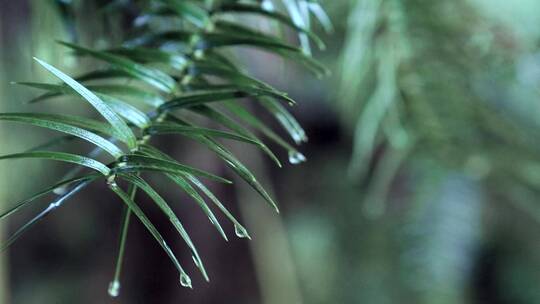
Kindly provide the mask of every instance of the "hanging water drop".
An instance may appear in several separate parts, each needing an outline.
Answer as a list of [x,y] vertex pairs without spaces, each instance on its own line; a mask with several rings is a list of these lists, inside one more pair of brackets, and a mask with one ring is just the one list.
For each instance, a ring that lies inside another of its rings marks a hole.
[[267,11],[270,11],[271,12],[275,10],[273,3],[269,0],[264,0],[262,3],[262,8]]
[[291,134],[292,137],[295,143],[298,145],[302,143],[302,139],[301,135],[295,132]]
[[183,273],[181,273],[180,276],[180,282],[181,286],[192,289],[192,283],[190,278],[187,274]]
[[55,188],[53,191],[53,193],[59,196],[63,195],[67,193],[67,187],[63,186],[61,187]]
[[299,164],[306,161],[306,157],[304,155],[297,151],[289,151],[289,162],[294,165]]
[[196,50],[194,53],[194,56],[195,58],[200,59],[204,58],[204,51],[199,49],[200,50]]
[[[162,114],[161,115],[160,114],[156,120],[157,123],[161,123],[164,122],[167,116]],[[146,135],[144,136],[148,136],[150,135]]]
[[107,179],[107,185],[111,188],[118,188],[118,186],[116,182],[116,175],[112,174],[114,175],[110,175]]
[[300,144],[308,142],[308,139],[305,132],[304,131],[300,129],[293,132],[291,135],[295,143],[299,145]]
[[115,297],[119,296],[120,286],[120,282],[116,280],[110,282],[108,289],[108,293],[111,297]]
[[135,21],[133,22],[135,27],[139,27],[143,26],[149,22],[150,18],[150,16],[148,15],[137,16],[139,17],[135,18]]
[[246,238],[251,239],[251,238],[246,229],[242,226],[238,224],[235,224],[234,227],[236,236],[240,238]]

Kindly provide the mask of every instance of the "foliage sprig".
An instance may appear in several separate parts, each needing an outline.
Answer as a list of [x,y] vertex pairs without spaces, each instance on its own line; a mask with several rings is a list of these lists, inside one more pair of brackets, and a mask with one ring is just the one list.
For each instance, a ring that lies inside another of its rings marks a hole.
[[[47,91],[30,102],[36,103],[62,96],[81,99],[89,103],[106,121],[71,115],[36,113],[1,113],[0,120],[23,123],[57,131],[66,134],[25,152],[1,156],[0,159],[31,158],[53,160],[77,165],[63,180],[19,203],[0,215],[0,219],[5,218],[38,199],[54,192],[58,195],[49,206],[18,230],[4,245],[4,250],[36,223],[63,204],[75,194],[94,182],[105,181],[109,189],[125,203],[124,221],[122,225],[117,266],[109,290],[111,297],[119,294],[121,269],[129,223],[132,214],[141,221],[169,257],[178,271],[182,287],[192,287],[191,280],[170,246],[136,202],[138,189],[149,196],[166,216],[190,250],[195,264],[205,279],[209,280],[204,264],[190,236],[170,206],[146,180],[145,172],[161,172],[191,197],[199,206],[226,241],[225,232],[203,195],[213,203],[232,223],[237,237],[250,238],[246,229],[206,186],[202,178],[227,183],[231,181],[214,174],[179,162],[153,145],[149,139],[162,134],[177,134],[198,142],[217,155],[232,170],[260,194],[271,207],[278,211],[278,206],[251,172],[219,139],[228,139],[253,145],[259,148],[281,167],[280,161],[268,147],[250,128],[255,129],[288,151],[290,162],[295,164],[305,161],[305,156],[270,128],[238,100],[247,99],[255,101],[275,117],[297,144],[307,140],[304,130],[284,106],[296,103],[286,94],[248,74],[223,51],[226,47],[243,46],[260,49],[301,63],[320,77],[328,72],[310,56],[308,40],[323,48],[325,43],[309,29],[310,14],[314,14],[328,28],[328,21],[318,2],[299,0],[276,3],[269,1],[241,1],[151,0],[138,2],[143,5],[136,21],[138,35],[117,47],[99,50],[65,42],[59,42],[79,56],[87,56],[107,64],[108,68],[94,70],[73,78],[45,61],[35,58],[38,63],[61,81],[61,83],[44,83],[22,82],[18,84]],[[297,32],[302,43],[301,49],[272,33],[257,31],[254,27],[236,21],[237,15],[254,14],[262,21],[277,22]],[[77,139],[85,141],[97,146],[88,156],[48,150],[62,143]],[[205,127],[181,116],[185,113],[196,114],[224,127],[227,131]],[[107,153],[105,162],[95,159],[103,152]],[[283,5],[289,14],[278,12],[278,4]]]

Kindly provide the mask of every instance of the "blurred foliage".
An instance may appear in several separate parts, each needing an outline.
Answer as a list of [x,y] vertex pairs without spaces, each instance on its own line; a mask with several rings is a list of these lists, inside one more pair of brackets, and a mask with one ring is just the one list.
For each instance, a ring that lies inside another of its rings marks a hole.
[[[156,148],[152,140],[156,135],[177,134],[193,140],[215,154],[237,175],[254,189],[277,212],[277,205],[253,174],[219,139],[226,139],[256,145],[280,167],[281,163],[274,154],[247,126],[257,129],[288,152],[289,162],[294,165],[305,161],[305,157],[257,117],[240,99],[251,98],[276,119],[298,145],[306,140],[305,131],[280,102],[293,106],[296,102],[284,93],[248,74],[222,50],[237,47],[255,48],[283,58],[297,60],[319,77],[327,72],[311,56],[311,40],[322,50],[325,44],[308,27],[312,14],[328,28],[328,18],[317,2],[289,0],[279,2],[286,13],[276,10],[272,1],[197,1],[155,0],[149,1],[116,1],[111,3],[71,1],[40,2],[32,7],[46,18],[35,18],[35,24],[51,23],[51,10],[56,7],[72,42],[87,37],[102,47],[86,47],[68,42],[59,42],[79,57],[88,56],[99,62],[90,71],[73,78],[54,66],[40,59],[35,58],[39,64],[61,81],[60,83],[20,82],[16,84],[47,91],[29,102],[36,103],[59,97],[83,99],[105,119],[107,123],[81,115],[66,115],[66,109],[61,110],[62,114],[41,112],[9,112],[0,114],[0,120],[22,123],[64,133],[62,137],[47,136],[49,141],[18,153],[4,154],[0,159],[44,159],[73,164],[78,166],[66,174],[60,181],[9,207],[0,217],[5,218],[45,196],[55,194],[50,204],[20,228],[5,242],[2,249],[9,247],[30,228],[60,207],[79,191],[100,180],[125,203],[116,270],[109,287],[110,297],[119,296],[120,278],[131,215],[136,216],[169,257],[179,273],[181,286],[192,288],[192,280],[162,235],[135,200],[137,189],[143,190],[168,219],[191,253],[194,264],[207,282],[209,277],[191,237],[169,204],[140,176],[144,172],[161,172],[193,199],[227,242],[228,237],[203,195],[233,224],[235,235],[240,238],[251,238],[246,229],[198,178],[203,178],[224,183],[231,183],[228,179],[184,164]],[[275,21],[299,35],[301,49],[271,32],[263,32],[236,21],[236,16],[248,14]],[[79,35],[78,22],[85,24],[87,17],[95,23],[96,18],[88,16],[87,11],[95,11],[102,22]],[[77,146],[70,144],[75,138],[97,146],[90,154],[73,153]],[[123,32],[122,21],[129,21],[127,39],[117,46],[115,33]],[[93,38],[94,31],[103,32],[104,42]],[[62,145],[70,147],[66,152],[50,151]],[[230,131],[224,131],[213,128],[211,124],[219,124]],[[50,58],[54,52],[40,47],[50,53],[42,54]],[[107,22],[110,13],[113,26]],[[89,168],[93,173],[80,173]]]
[[[354,146],[349,170],[350,176],[366,192],[361,213],[368,218],[378,219],[388,212],[402,214],[403,225],[399,231],[387,232],[388,237],[395,237],[401,245],[402,256],[398,263],[405,273],[400,290],[410,293],[413,303],[458,303],[469,302],[480,294],[476,301],[509,301],[513,303],[537,303],[533,285],[510,284],[505,274],[493,274],[495,283],[484,282],[471,291],[475,278],[475,267],[481,267],[485,261],[476,259],[491,238],[481,238],[485,229],[499,231],[501,224],[483,220],[486,213],[496,211],[499,203],[510,203],[517,209],[507,215],[511,218],[538,218],[538,167],[540,143],[536,135],[539,129],[537,56],[539,33],[526,26],[537,20],[539,5],[533,1],[509,4],[503,1],[423,1],[353,0],[341,65],[339,98],[345,122],[354,130]],[[491,284],[505,287],[504,296],[482,295],[482,287],[493,293]],[[539,264],[533,263],[530,268],[519,275],[538,278],[540,274]],[[404,182],[407,195],[395,194]],[[381,300],[375,303],[394,303],[395,299]],[[502,260],[495,267],[507,268]],[[518,290],[509,291],[505,284],[509,284]],[[519,291],[529,295],[527,299],[518,295]],[[395,204],[409,207],[396,209]],[[381,288],[390,288],[390,283]]]
[[532,57],[536,51],[529,40],[514,34],[513,30],[482,15],[482,11],[467,1],[458,1],[451,3],[436,3],[388,1],[358,1],[350,21],[347,45],[343,58],[342,95],[347,120],[354,120],[356,142],[350,171],[357,177],[365,176],[378,147],[384,147],[378,167],[384,169],[385,160],[393,161],[392,155],[401,151],[411,156],[432,158],[450,168],[455,168],[479,179],[508,177],[507,182],[519,180],[531,185],[537,184],[530,165],[537,163],[538,141],[534,135],[537,131],[537,93]]
[[[273,83],[305,103],[293,109],[310,139],[303,151],[309,160],[298,171],[285,166],[278,171],[265,165],[270,161],[246,148],[232,147],[235,153],[248,155],[246,162],[266,186],[272,184],[281,204],[296,270],[291,269],[280,226],[254,204],[261,199],[239,186],[234,193],[219,191],[227,201],[239,201],[239,210],[253,236],[251,260],[231,239],[230,248],[222,248],[203,227],[194,232],[206,252],[229,253],[205,256],[216,280],[189,293],[165,284],[170,265],[162,265],[153,258],[162,256],[144,246],[151,242],[133,233],[128,256],[125,279],[132,293],[118,300],[128,303],[149,302],[222,303],[224,298],[240,303],[282,303],[286,298],[305,303],[540,303],[540,294],[536,283],[540,278],[540,244],[535,232],[540,218],[538,206],[540,179],[538,153],[540,56],[538,52],[540,4],[533,0],[515,2],[478,0],[436,1],[363,0],[327,1],[322,2],[334,24],[334,34],[323,38],[329,47],[325,53],[305,44],[306,39],[283,29],[280,37],[297,42],[336,71],[333,80],[320,81],[275,57],[237,50],[228,53],[258,78]],[[74,212],[94,213],[96,218],[86,216],[82,224],[72,225],[71,241],[57,240],[54,244],[68,243],[72,255],[92,254],[90,259],[69,259],[83,266],[90,279],[80,278],[80,271],[48,268],[43,264],[64,265],[68,250],[54,250],[56,258],[24,255],[28,248],[46,249],[52,246],[14,248],[18,271],[12,271],[18,303],[28,303],[39,299],[75,301],[103,304],[104,298],[95,297],[95,287],[103,289],[111,276],[110,250],[114,250],[104,235],[115,235],[102,225],[102,214],[110,213],[108,226],[118,226],[117,210],[97,211],[80,206],[43,223],[45,232],[34,231],[37,239],[68,222]],[[101,49],[120,43],[124,34],[122,28],[136,19],[136,12],[126,9],[128,1],[71,1],[79,8],[59,11],[67,18],[49,18],[55,26],[35,25],[36,37],[50,36]],[[46,59],[75,74],[91,61],[64,60],[59,48],[41,40]],[[211,159],[186,142],[165,142],[171,149],[213,167]],[[247,17],[238,19],[262,30],[275,29],[274,24]],[[149,260],[155,268],[136,272],[137,264],[129,260]],[[69,29],[71,15],[81,31],[57,30],[61,21]],[[86,244],[98,240],[105,249],[101,256]],[[26,276],[40,270],[52,279],[46,281]],[[187,210],[188,220],[199,228],[196,210]],[[54,292],[67,282],[76,286],[75,291]],[[95,16],[102,12],[110,27],[102,28],[103,22],[95,22]],[[309,25],[317,32],[330,26],[311,21]],[[285,2],[274,2],[279,10],[288,10]],[[89,200],[102,201],[102,196],[89,193]],[[263,115],[261,119],[272,126],[271,116]],[[297,278],[301,292],[300,301],[295,291]],[[145,278],[148,272],[162,279]],[[170,188],[156,183],[164,193]],[[29,58],[28,47],[20,49]],[[305,12],[305,2],[297,8]],[[76,294],[89,295],[83,299]]]

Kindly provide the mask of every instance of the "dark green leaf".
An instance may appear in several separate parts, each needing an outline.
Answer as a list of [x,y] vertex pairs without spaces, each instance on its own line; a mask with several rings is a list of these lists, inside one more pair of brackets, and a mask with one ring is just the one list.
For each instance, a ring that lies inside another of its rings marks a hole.
[[[239,222],[229,211],[217,198],[201,181],[194,176],[190,174],[184,174],[183,176],[186,178],[198,188],[225,214],[228,219],[232,221],[235,226],[235,230],[243,231],[247,234],[246,230]],[[169,159],[173,160],[166,154],[151,146],[146,145],[142,145],[141,150],[150,155]],[[204,199],[199,200],[204,203]]]
[[[146,127],[149,123],[148,117],[141,111],[127,103],[126,103],[119,99],[102,93],[94,92],[100,98],[117,113],[133,124],[140,128]],[[39,83],[21,82],[19,84],[47,90],[52,92],[33,99],[31,103],[62,95],[63,94],[78,94],[69,87],[62,85]],[[135,93],[130,86],[112,85],[108,85],[106,86],[86,86],[87,89],[91,90],[95,88],[107,92],[116,92],[125,93],[126,91],[130,93]]]
[[240,237],[245,237],[250,238],[249,234],[243,225],[239,223],[239,222],[230,212],[219,200],[202,182],[192,175],[188,175],[187,178],[207,196],[225,215],[234,225],[236,234]]
[[167,65],[175,69],[179,69],[183,68],[186,63],[186,59],[182,56],[178,54],[160,50],[148,48],[128,48],[124,47],[122,48],[110,49],[106,52],[113,54],[121,56],[126,57],[134,61],[141,63],[162,63]]
[[205,171],[201,170],[175,162],[156,158],[137,155],[126,155],[121,157],[119,163],[115,169],[115,172],[121,173],[125,172],[154,171],[177,174],[189,173],[194,175],[208,178],[217,181],[225,183],[233,183],[228,180]]
[[[139,100],[150,106],[157,107],[165,101],[158,95],[136,87],[135,86],[116,84],[108,84],[106,85],[86,85],[86,88],[96,93],[111,95],[117,95],[134,98],[134,99]],[[51,98],[60,96],[64,94],[69,95],[78,94],[72,89],[65,85],[42,83],[22,82],[18,82],[14,84],[18,84],[40,89],[50,91],[50,92],[37,97],[31,100],[29,103],[33,103]]]
[[207,60],[218,63],[229,69],[235,70],[239,70],[239,69],[235,63],[229,58],[218,51],[216,50],[206,50],[204,53],[204,58]]
[[226,81],[230,84],[241,85],[251,87],[257,87],[266,89],[271,91],[275,91],[277,94],[281,93],[268,84],[264,82],[249,76],[236,70],[232,70],[227,68],[221,67],[214,64],[208,64],[204,62],[198,61],[190,65],[190,71],[189,71],[192,76],[202,75],[213,76],[220,78]]
[[[185,178],[193,176],[190,174],[185,174],[181,175],[173,174],[167,174],[168,177],[179,186],[191,197],[192,197],[212,223],[225,240],[229,240],[228,239],[224,231],[216,217],[209,207],[207,205],[205,201],[200,195],[185,179]],[[140,148],[141,152],[149,156],[154,157],[165,159],[170,161],[174,161],[174,159],[162,152],[150,146],[146,145],[142,145]]]
[[212,102],[249,97],[255,95],[250,93],[238,90],[225,90],[223,91],[206,92],[200,93],[195,93],[185,94],[169,101],[160,106],[158,109],[161,112],[202,104]]
[[179,15],[179,17],[183,18],[188,21],[201,28],[203,28],[207,25],[210,20],[210,18],[207,11],[198,6],[193,2],[185,0],[159,0],[166,4]]
[[292,52],[284,51],[280,49],[275,49],[274,52],[285,58],[291,59],[293,62],[300,63],[308,69],[318,77],[321,78],[330,75],[330,70],[323,65],[319,62],[309,55],[307,55],[303,52]]
[[56,84],[45,83],[31,82],[12,82],[12,84],[22,85],[25,86],[38,89],[49,91],[53,92],[59,95],[60,94],[70,94],[74,91],[70,87],[66,85]]
[[256,117],[244,108],[236,103],[232,102],[225,102],[224,104],[230,112],[234,114],[239,118],[263,133],[263,134],[288,151],[289,157],[292,163],[296,163],[291,160],[300,160],[300,162],[305,161],[305,157],[295,148],[268,127]]
[[287,96],[287,94],[279,91],[275,89],[270,89],[262,88],[254,86],[237,84],[221,84],[217,85],[209,84],[190,84],[189,87],[194,90],[212,91],[231,90],[237,90],[250,93],[251,94],[255,94],[255,96],[266,96],[273,97],[287,101],[291,105],[297,104],[294,100]]
[[82,166],[90,168],[95,170],[106,176],[110,174],[110,169],[105,165],[93,159],[86,157],[78,155],[67,153],[61,152],[39,151],[32,152],[11,154],[0,156],[0,160],[9,159],[22,159],[26,158],[43,159],[52,160],[76,164]]
[[59,42],[62,44],[82,54],[88,55],[107,62],[113,66],[114,68],[122,71],[163,91],[167,93],[175,92],[176,86],[174,79],[159,70],[144,66],[126,58],[102,51],[97,51],[72,44],[64,42]]
[[261,103],[268,111],[274,115],[274,116],[287,131],[296,143],[299,144],[303,142],[307,142],[307,138],[306,133],[294,117],[279,103],[273,98],[269,98],[261,97],[260,100]]
[[266,10],[259,6],[247,4],[235,3],[237,4],[227,4],[221,7],[220,6],[220,11],[227,13],[248,13],[262,15],[280,22],[285,25],[297,31],[305,34],[315,42],[320,49],[325,49],[325,45],[323,41],[315,34],[308,29],[302,27],[297,25],[294,21],[287,16],[276,11],[270,11]]
[[105,85],[89,85],[86,87],[93,91],[104,94],[116,96],[116,95],[129,98],[133,98],[135,100],[140,101],[147,105],[154,107],[158,107],[160,105],[164,102],[163,98],[159,95],[153,93],[148,90],[141,89],[135,86],[131,85],[111,84]]
[[92,132],[82,128],[88,122],[89,129],[94,129],[91,120],[81,119],[71,116],[47,114],[27,113],[0,113],[0,120],[19,122],[50,129],[72,135],[78,137],[94,144],[103,149],[116,158],[122,155],[123,153],[118,147],[106,139]]
[[186,31],[181,31],[178,30],[174,31],[169,31],[154,33],[149,34],[140,36],[127,42],[124,44],[132,48],[136,47],[149,46],[154,46],[164,44],[173,41],[177,43],[183,43],[185,48],[192,40],[196,32]]
[[151,123],[149,118],[146,114],[130,104],[126,103],[119,99],[105,94],[97,93],[98,96],[111,107],[114,111],[139,128],[142,129],[146,128]]
[[213,50],[221,47],[236,46],[241,46],[256,47],[262,50],[277,53],[276,50],[301,54],[303,50],[285,43],[277,39],[271,39],[260,36],[241,34],[233,34],[226,32],[199,33],[187,31],[166,31],[140,37],[135,40],[129,42],[129,46],[160,46],[171,42],[182,43],[186,45],[193,44],[196,50]]
[[68,199],[80,190],[89,185],[94,179],[90,180],[85,180],[81,181],[72,189],[68,192],[62,195],[57,198],[45,209],[25,224],[20,228],[4,243],[0,249],[0,251],[3,251],[13,244],[16,240],[20,237],[28,230],[53,211],[64,204]]
[[259,143],[251,138],[229,132],[221,131],[213,129],[203,128],[191,126],[181,125],[169,122],[165,122],[163,123],[155,123],[150,126],[146,129],[147,134],[151,135],[170,134],[197,135],[202,135],[212,137],[217,137],[235,140],[252,144],[259,145]]
[[310,1],[308,4],[309,9],[320,23],[323,26],[324,30],[328,33],[332,33],[334,31],[334,27],[330,19],[325,11],[321,6],[320,4],[316,2]]
[[24,200],[17,203],[12,207],[6,211],[0,214],[0,219],[2,219],[9,216],[28,204],[58,189],[72,184],[77,182],[86,181],[97,179],[101,175],[95,174],[89,174],[84,176],[70,179],[59,182],[50,187],[47,188],[35,194],[29,198]]
[[193,257],[196,262],[197,268],[198,266],[207,280],[208,278],[204,266],[196,248],[184,227],[176,215],[163,198],[143,179],[137,176],[130,174],[120,174],[121,178],[133,184],[144,191],[156,204],[168,218],[192,252]]
[[181,276],[189,278],[171,249],[162,236],[152,223],[136,203],[121,189],[115,185],[111,185],[110,189],[118,195],[122,200],[129,208],[138,218],[152,235],[163,249],[169,257],[179,272]]
[[86,82],[96,80],[108,79],[117,78],[138,78],[133,76],[133,75],[122,70],[110,69],[106,69],[102,70],[98,70],[89,72],[79,76],[74,79],[80,82]]
[[199,106],[192,107],[188,109],[198,114],[206,117],[213,121],[217,122],[235,132],[247,138],[250,138],[255,141],[260,148],[280,167],[282,166],[279,160],[271,150],[258,138],[250,131],[246,128],[240,124],[235,121],[224,113],[218,110],[213,108],[206,105],[201,105]]
[[[197,135],[191,135],[190,137],[204,145],[217,154],[221,158],[225,161],[225,163],[243,179],[263,197],[267,203],[268,203],[279,213],[279,209],[273,200],[251,172],[229,151],[222,145],[209,137]],[[172,115],[168,115],[168,119],[174,122],[181,124],[187,124],[187,123],[176,117]]]
[[252,173],[229,151],[222,145],[211,139],[206,137],[198,137],[194,139],[200,142],[208,147],[213,151],[221,158],[225,160],[226,164],[261,195],[269,205],[275,209],[279,214],[279,209],[274,201],[266,191],[260,184]]
[[76,81],[59,70],[45,62],[35,58],[40,64],[76,91],[96,109],[112,126],[127,144],[131,148],[136,147],[136,140],[135,136],[127,125],[115,112],[93,93]]
[[202,36],[200,41],[196,44],[196,48],[202,50],[231,46],[242,46],[257,47],[264,51],[274,52],[275,49],[293,52],[302,52],[301,49],[282,42],[276,39],[269,39],[262,37],[223,33],[207,33]]

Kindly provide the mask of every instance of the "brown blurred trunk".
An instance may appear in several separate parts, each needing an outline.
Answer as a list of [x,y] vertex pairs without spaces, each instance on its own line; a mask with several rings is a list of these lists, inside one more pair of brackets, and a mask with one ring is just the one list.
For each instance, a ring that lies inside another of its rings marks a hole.
[[[8,274],[7,265],[7,254],[0,254],[0,303],[9,303],[8,299],[7,278]],[[6,87],[6,80],[4,76],[7,71],[4,61],[4,48],[0,46],[0,112],[4,111],[4,100],[6,100],[5,85]],[[0,184],[4,185],[7,180],[6,175],[6,171],[3,166],[0,165]],[[7,41],[4,36],[2,21],[0,23],[0,45],[7,45]],[[5,222],[0,222],[0,240],[2,243],[5,239]],[[0,128],[0,143],[5,142],[4,132],[5,128]],[[6,200],[6,192],[0,189],[0,201],[5,202]],[[5,20],[4,15],[5,10],[0,9],[0,21]],[[2,204],[0,204],[0,208],[4,209],[6,207]],[[0,5],[2,8],[4,4],[0,0]],[[0,154],[4,153],[3,149],[0,149]],[[0,147],[5,146],[0,144]]]
[[[282,215],[276,214],[272,208],[248,185],[244,181],[237,177],[235,182],[242,219],[252,238],[250,245],[262,298],[260,304],[280,304],[284,303],[299,304],[303,302],[295,267],[291,254],[289,242],[284,224],[282,220]],[[244,145],[241,150],[237,146],[237,155],[241,155],[241,159],[257,178],[270,194],[275,199],[265,165],[265,160],[259,151],[247,150]]]

